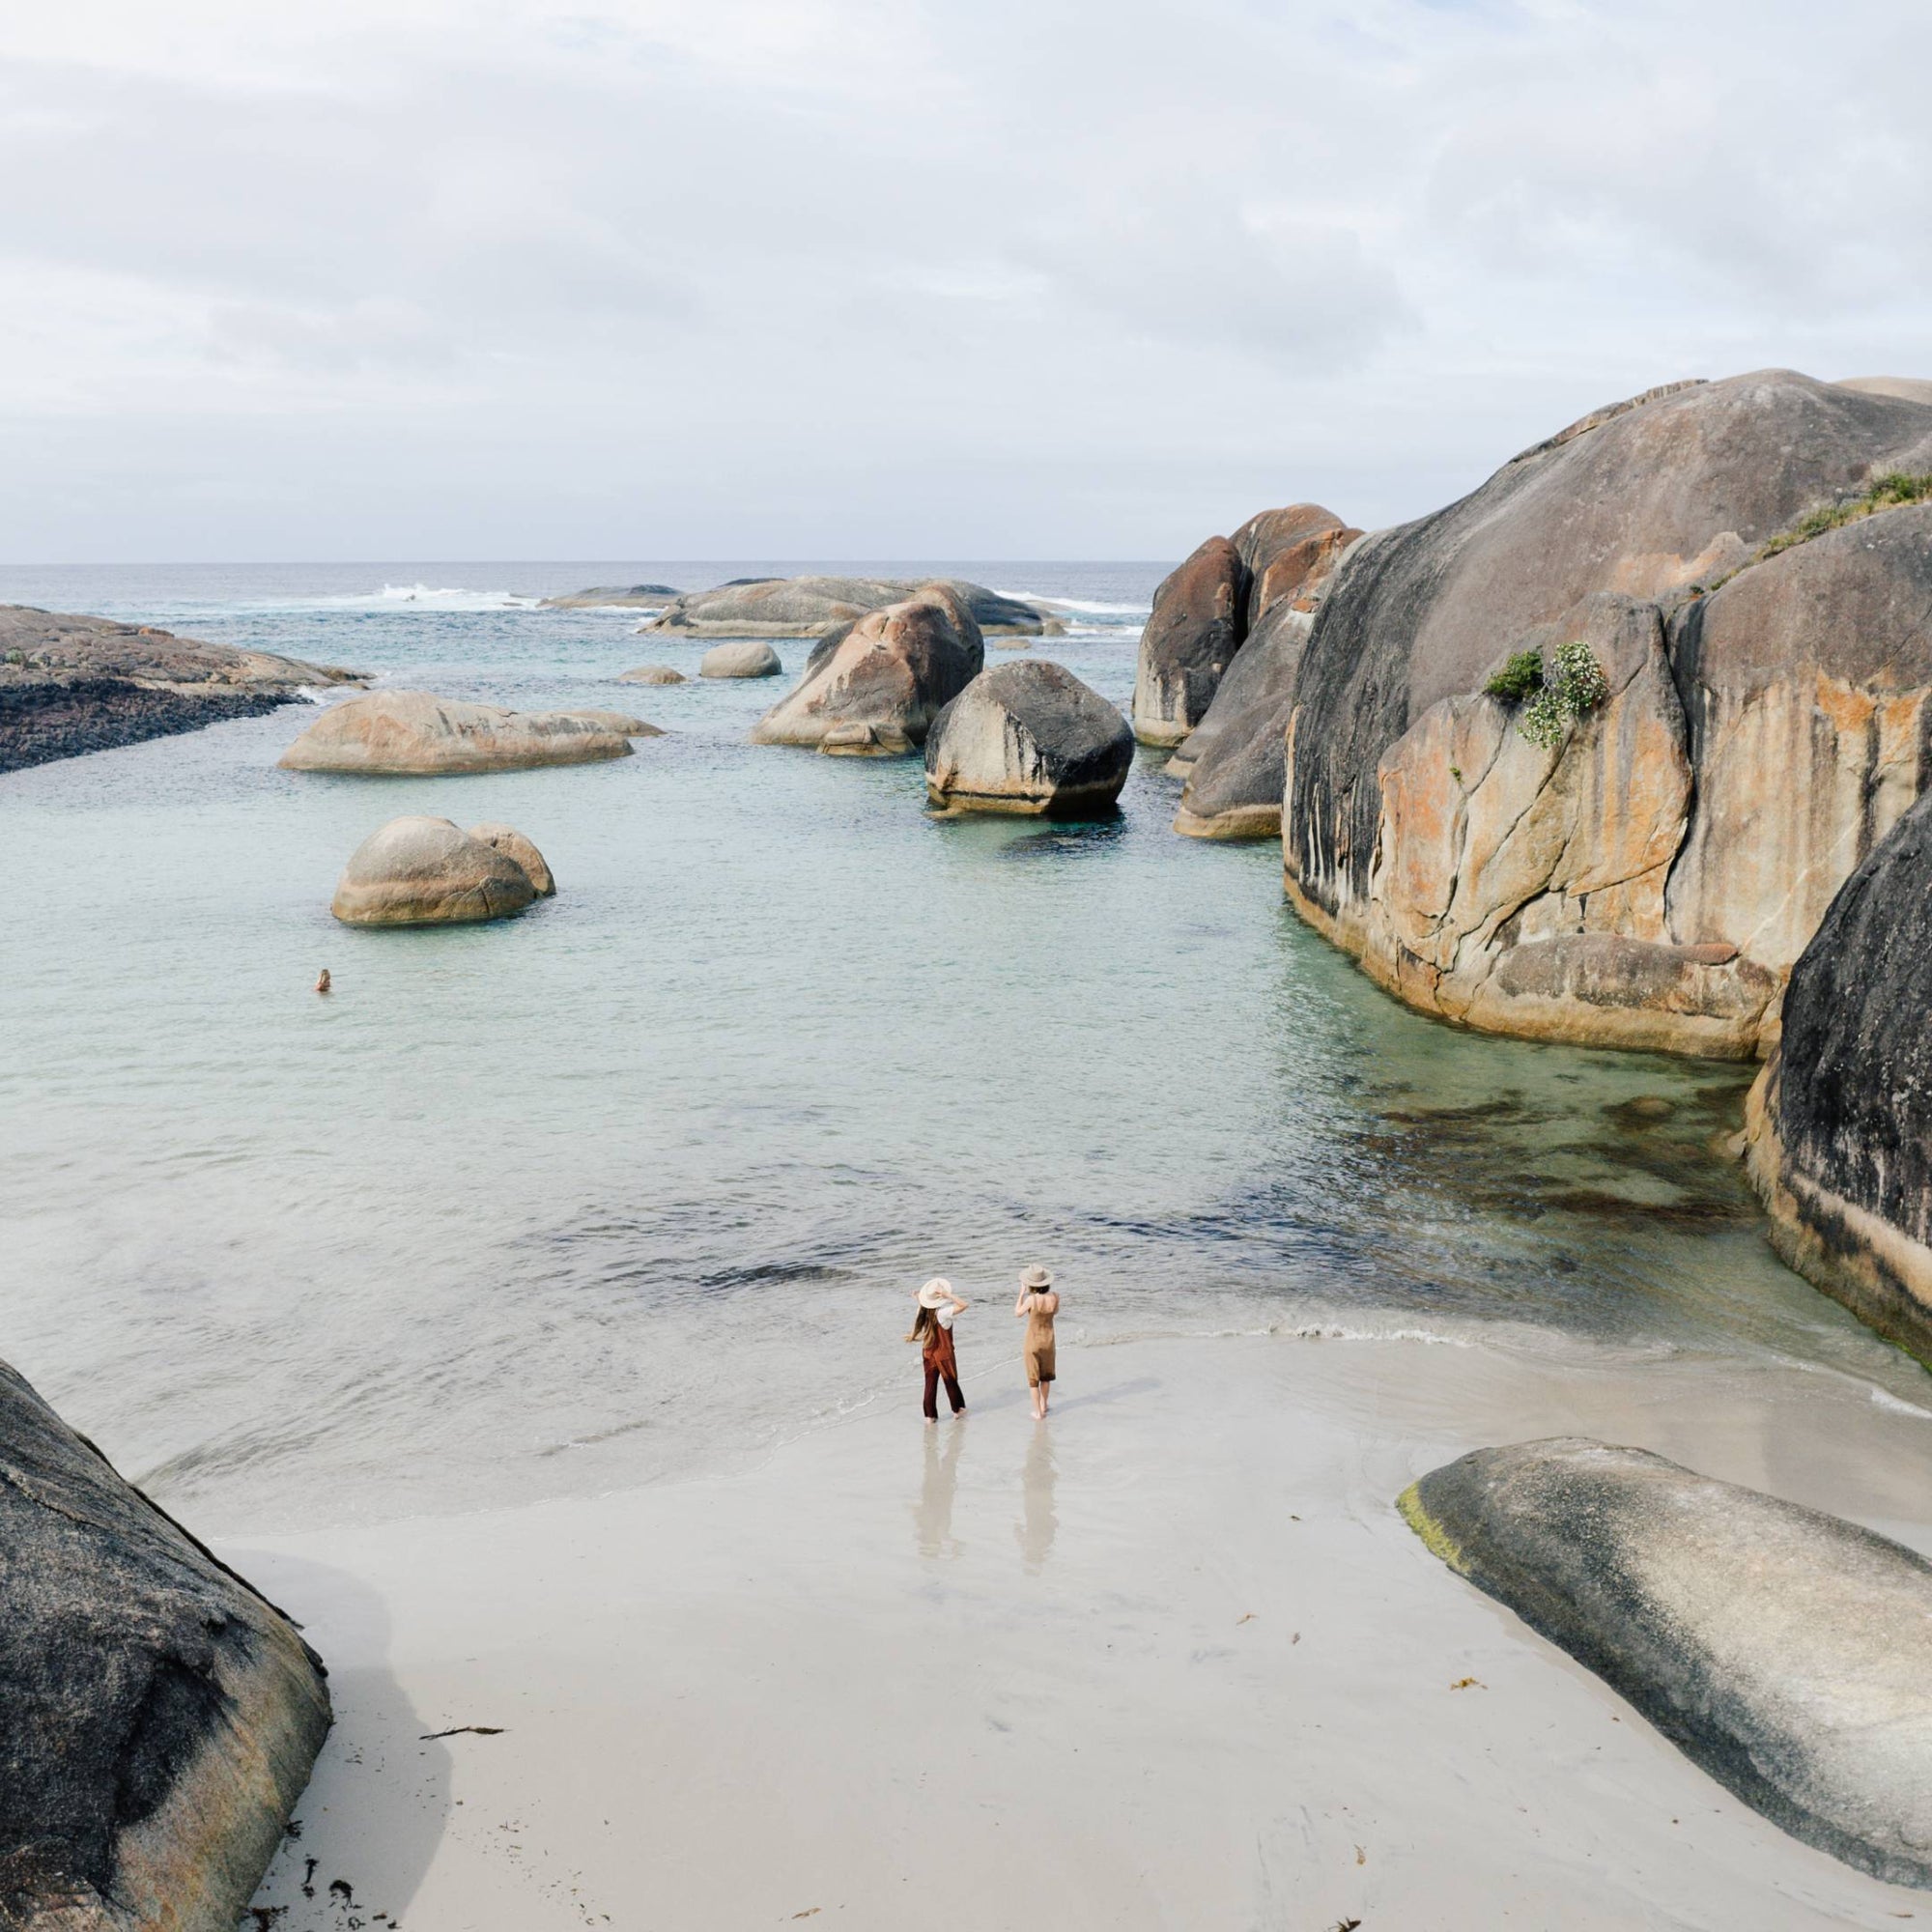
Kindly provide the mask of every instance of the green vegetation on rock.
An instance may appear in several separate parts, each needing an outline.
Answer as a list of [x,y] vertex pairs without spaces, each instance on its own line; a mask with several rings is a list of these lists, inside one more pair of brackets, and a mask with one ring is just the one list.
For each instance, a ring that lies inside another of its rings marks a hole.
[[1558,648],[1552,668],[1546,674],[1540,653],[1531,649],[1515,653],[1485,686],[1486,695],[1521,709],[1517,723],[1522,736],[1540,747],[1552,750],[1561,745],[1571,725],[1607,696],[1607,677],[1582,639],[1574,639]]
[[1756,560],[1764,560],[1793,547],[1877,513],[1932,499],[1932,474],[1912,474],[1893,470],[1876,480],[1862,496],[1814,510],[1790,528],[1768,540],[1759,550]]

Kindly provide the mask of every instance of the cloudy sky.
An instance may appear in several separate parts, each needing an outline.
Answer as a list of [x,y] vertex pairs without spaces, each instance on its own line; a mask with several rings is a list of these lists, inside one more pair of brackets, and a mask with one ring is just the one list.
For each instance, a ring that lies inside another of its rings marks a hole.
[[1172,556],[1263,504],[1312,497],[1368,526],[1431,508],[1588,407],[1664,380],[1782,363],[1824,376],[1932,372],[1932,10],[1911,0],[1799,7],[1770,0],[582,0],[37,1],[0,21],[0,411],[6,433],[0,560]]

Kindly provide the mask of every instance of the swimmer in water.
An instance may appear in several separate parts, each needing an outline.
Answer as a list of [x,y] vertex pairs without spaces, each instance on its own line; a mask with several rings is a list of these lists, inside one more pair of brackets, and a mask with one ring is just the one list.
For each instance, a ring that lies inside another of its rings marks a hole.
[[325,995],[331,992],[331,979],[329,969],[324,967],[320,972],[314,987],[316,993]]

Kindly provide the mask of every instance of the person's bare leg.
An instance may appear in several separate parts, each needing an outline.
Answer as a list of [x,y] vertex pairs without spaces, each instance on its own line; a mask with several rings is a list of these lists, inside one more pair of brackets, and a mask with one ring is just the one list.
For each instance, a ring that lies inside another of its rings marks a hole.
[[1040,1419],[1045,1419],[1049,1408],[1052,1384],[1050,1380],[1043,1378],[1039,1385],[1037,1406],[1037,1412]]

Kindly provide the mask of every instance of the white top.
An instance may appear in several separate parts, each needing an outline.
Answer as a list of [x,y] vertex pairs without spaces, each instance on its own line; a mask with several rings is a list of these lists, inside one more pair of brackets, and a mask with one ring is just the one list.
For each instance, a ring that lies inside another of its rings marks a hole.
[[939,1326],[950,1331],[953,1325],[953,1321],[956,1310],[949,1304],[935,1311],[936,1320]]

